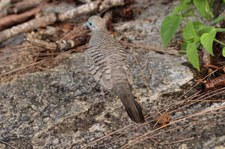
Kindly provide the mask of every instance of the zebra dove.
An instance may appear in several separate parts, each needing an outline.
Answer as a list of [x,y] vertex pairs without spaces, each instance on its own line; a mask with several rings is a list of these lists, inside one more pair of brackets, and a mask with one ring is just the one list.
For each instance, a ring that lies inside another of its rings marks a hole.
[[128,68],[126,55],[124,51],[124,48],[120,45],[118,41],[113,38],[109,33],[106,28],[106,24],[105,20],[97,16],[93,16],[88,19],[85,25],[92,31],[92,35],[89,44],[86,55],[89,66],[90,71],[96,81],[106,89],[118,96],[121,100],[127,112],[129,117],[135,122],[139,123],[143,123],[145,121],[144,117],[142,113],[141,106],[135,101],[135,97],[132,93],[131,81],[132,81],[130,72]]

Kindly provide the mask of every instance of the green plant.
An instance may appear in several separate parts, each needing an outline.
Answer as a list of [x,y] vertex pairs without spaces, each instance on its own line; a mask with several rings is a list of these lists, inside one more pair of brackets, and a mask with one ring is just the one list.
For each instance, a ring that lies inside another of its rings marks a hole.
[[[225,58],[225,43],[222,42],[216,39],[215,36],[217,32],[225,32],[225,28],[216,28],[214,25],[208,26],[203,23],[199,21],[195,21],[198,19],[195,16],[195,9],[197,9],[197,11],[200,15],[200,16],[214,24],[224,19],[225,17],[225,16],[220,16],[215,19],[212,12],[212,8],[214,0],[180,0],[180,4],[174,8],[170,14],[164,18],[164,19],[161,26],[161,36],[164,48],[165,47],[167,47],[169,43],[174,36],[182,22],[183,20],[185,25],[183,29],[183,36],[184,42],[182,46],[182,51],[186,52],[189,62],[198,70],[200,70],[198,51],[197,48],[202,47],[210,54],[213,56],[213,42],[216,42],[222,45],[223,47],[222,53]],[[225,3],[225,0],[223,0],[223,3]]]

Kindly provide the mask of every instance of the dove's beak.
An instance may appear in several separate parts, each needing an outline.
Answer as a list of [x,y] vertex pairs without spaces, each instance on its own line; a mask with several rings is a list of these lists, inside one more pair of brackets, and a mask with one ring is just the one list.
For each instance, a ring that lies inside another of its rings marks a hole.
[[88,29],[88,27],[87,22],[82,25],[82,26],[84,29]]

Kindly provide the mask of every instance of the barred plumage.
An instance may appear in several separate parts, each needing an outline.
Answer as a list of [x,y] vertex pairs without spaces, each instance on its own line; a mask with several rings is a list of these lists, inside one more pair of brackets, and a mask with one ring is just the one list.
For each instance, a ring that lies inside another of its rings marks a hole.
[[92,35],[89,43],[89,47],[87,51],[87,60],[89,64],[89,69],[95,80],[101,84],[104,88],[110,91],[116,95],[120,98],[129,116],[133,121],[138,122],[144,122],[144,117],[142,113],[141,107],[135,100],[135,98],[132,93],[131,81],[132,81],[130,72],[127,64],[127,60],[126,55],[122,46],[110,35],[105,26],[105,23],[103,19],[97,16],[90,17],[86,24],[92,31]]

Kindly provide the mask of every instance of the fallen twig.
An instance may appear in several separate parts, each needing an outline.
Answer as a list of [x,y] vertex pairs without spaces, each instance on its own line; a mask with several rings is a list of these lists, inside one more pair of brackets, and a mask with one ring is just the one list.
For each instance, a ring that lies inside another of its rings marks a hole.
[[20,14],[15,14],[4,17],[0,19],[0,30],[2,30],[13,25],[18,24],[27,20],[32,16],[33,16],[38,13],[41,9],[43,5],[40,5],[40,6],[33,9],[24,13]]
[[114,7],[117,6],[125,5],[125,0],[104,0],[103,2],[102,0],[100,7],[99,5],[99,9],[100,11],[111,8],[113,5]]
[[28,34],[26,40],[27,41],[31,43],[33,45],[38,46],[36,47],[41,47],[49,50],[56,51],[66,51],[70,49],[75,48],[84,44],[88,41],[87,40],[89,37],[87,33],[88,32],[87,30],[83,30],[81,35],[80,33],[79,36],[75,36],[75,38],[70,40],[60,40],[53,42],[51,42],[43,40],[37,38],[31,34]]
[[67,40],[69,41],[62,40],[54,42],[49,42],[35,38],[36,37],[32,36],[32,34],[28,34],[26,40],[27,41],[31,43],[32,45],[44,48],[50,50],[61,50],[59,51],[70,49],[68,48],[74,47],[74,42],[71,40]]
[[13,12],[16,13],[20,13],[35,7],[42,3],[43,1],[47,1],[45,0],[23,0],[25,1],[20,1],[15,4],[13,8]]
[[[193,137],[188,137],[190,138],[182,139],[180,139],[166,144],[173,144],[182,142],[192,140],[195,138]],[[166,145],[165,143],[164,145]]]
[[223,86],[225,86],[225,74],[222,75],[216,78],[210,80],[203,83],[205,87],[205,90],[208,90]]
[[27,22],[13,27],[9,29],[3,30],[5,31],[0,32],[0,42],[2,42],[12,37],[21,33],[30,31],[34,29],[36,29],[40,27],[44,27],[50,24],[51,24],[57,20],[57,18],[55,14],[54,13],[35,19],[31,20]]
[[100,5],[100,1],[98,1],[100,0],[89,3],[86,4],[73,9],[66,12],[58,15],[58,19],[61,21],[63,21],[69,19],[75,18],[76,16],[85,14],[96,11],[98,8],[99,3]]
[[33,66],[34,66],[41,63],[45,62],[47,60],[42,60],[37,62],[36,62],[23,66],[20,67],[12,70],[8,72],[1,74],[0,77],[1,78],[5,76],[16,72],[27,68]]
[[131,43],[126,42],[122,41],[121,44],[122,44],[126,47],[130,47],[144,49],[150,50],[162,53],[164,53],[172,55],[176,55],[180,54],[177,52],[179,51],[173,48],[169,48],[165,49],[159,47],[144,45],[142,45]]

